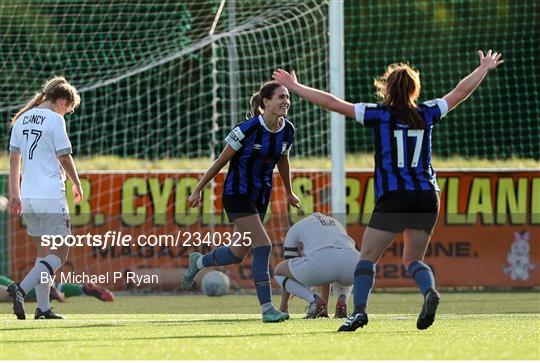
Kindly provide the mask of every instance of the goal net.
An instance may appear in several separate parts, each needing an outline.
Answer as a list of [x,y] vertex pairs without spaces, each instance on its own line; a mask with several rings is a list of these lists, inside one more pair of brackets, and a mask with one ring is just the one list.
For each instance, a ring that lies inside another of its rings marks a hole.
[[[81,107],[72,115],[66,115],[68,131],[73,146],[75,160],[93,159],[92,169],[81,171],[85,200],[76,207],[70,202],[74,235],[105,235],[108,231],[131,236],[173,235],[176,246],[142,246],[73,247],[64,270],[89,273],[157,271],[162,277],[157,289],[178,289],[182,268],[186,266],[188,254],[196,249],[204,253],[219,243],[220,234],[233,231],[222,212],[221,197],[223,174],[205,192],[205,201],[200,209],[189,209],[185,200],[201,175],[224,146],[224,138],[232,127],[246,118],[250,98],[278,67],[297,70],[298,77],[308,84],[325,90],[328,86],[328,66],[327,3],[319,1],[229,1],[220,9],[220,1],[81,1],[76,2],[50,1],[4,1],[0,4],[2,69],[0,88],[0,108],[4,120],[8,120],[40,87],[44,80],[56,74],[62,74],[81,91]],[[324,187],[314,192],[312,176],[295,178],[293,186],[302,199],[303,210],[288,211],[280,178],[275,176],[273,196],[266,227],[274,245],[274,262],[281,258],[280,244],[290,223],[303,214],[327,208],[329,173],[322,176]],[[327,112],[292,95],[292,105],[288,117],[296,127],[297,135],[290,157],[294,160],[328,156],[329,132]],[[35,252],[19,219],[13,219],[10,224],[9,249],[4,247],[3,270],[15,280],[20,279],[34,263]],[[243,265],[227,269],[237,287],[251,287],[250,259],[246,258]],[[152,173],[154,162],[170,161],[170,173]],[[195,231],[210,239],[198,244],[195,237],[188,241],[188,234]],[[116,289],[133,288],[122,279],[108,286]],[[143,170],[130,170],[134,159],[143,161]],[[8,141],[9,131],[4,124],[3,140]],[[156,285],[142,285],[151,290]]]

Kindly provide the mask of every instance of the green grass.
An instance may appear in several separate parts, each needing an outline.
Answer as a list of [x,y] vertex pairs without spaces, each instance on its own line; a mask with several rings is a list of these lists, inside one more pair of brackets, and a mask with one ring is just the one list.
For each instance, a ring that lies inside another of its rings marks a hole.
[[[177,159],[168,159],[150,160],[130,158],[122,158],[114,156],[101,156],[90,158],[80,158],[75,155],[75,161],[79,171],[114,170],[206,170],[211,164],[211,160],[207,158]],[[447,158],[440,158],[435,156],[433,160],[434,169],[451,168],[513,168],[517,169],[524,168],[540,168],[540,161],[532,159],[523,159],[515,158],[500,160],[490,160],[474,158],[466,158],[458,156]],[[291,157],[291,165],[293,169],[331,169],[330,157],[309,158]],[[366,168],[373,169],[374,165],[373,156],[369,154],[347,154],[344,167],[349,170]],[[0,154],[0,171],[5,172],[9,171],[9,157],[5,154]]]
[[[303,303],[297,299],[292,301],[293,319],[279,324],[262,324],[254,295],[236,295],[214,298],[196,295],[160,296],[120,296],[115,303],[102,303],[90,297],[71,298],[68,303],[56,305],[69,319],[61,321],[17,321],[9,312],[11,304],[1,303],[1,359],[290,359],[540,359],[540,294],[533,292],[498,292],[494,293],[447,293],[442,295],[443,300],[434,326],[424,332],[415,329],[416,316],[421,299],[417,293],[375,293],[370,302],[370,322],[367,327],[354,333],[337,333],[336,329],[343,321],[331,319],[301,320]],[[33,311],[34,304],[28,303],[26,311]]]

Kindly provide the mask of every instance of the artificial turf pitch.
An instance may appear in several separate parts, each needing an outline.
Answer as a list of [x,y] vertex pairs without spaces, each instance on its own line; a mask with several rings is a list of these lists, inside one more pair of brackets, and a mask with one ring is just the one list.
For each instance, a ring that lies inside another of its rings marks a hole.
[[[477,293],[444,293],[435,324],[425,332],[417,330],[415,325],[422,298],[414,293],[374,293],[370,301],[368,326],[353,333],[336,333],[343,319],[302,320],[303,303],[297,299],[291,301],[292,320],[277,324],[263,324],[258,313],[257,298],[252,295],[232,295],[214,298],[199,295],[155,296],[118,296],[114,303],[103,303],[91,297],[75,297],[63,304],[55,303],[56,311],[66,314],[66,320],[33,321],[34,303],[27,303],[27,321],[17,321],[11,313],[11,304],[1,303],[1,359],[302,359],[540,359],[540,294],[536,292],[505,292]],[[332,299],[329,312],[333,312]]]

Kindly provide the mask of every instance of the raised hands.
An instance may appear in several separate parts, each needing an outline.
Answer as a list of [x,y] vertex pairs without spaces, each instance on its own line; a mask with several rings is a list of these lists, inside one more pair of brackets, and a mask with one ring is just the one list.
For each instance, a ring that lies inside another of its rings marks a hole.
[[490,49],[484,56],[484,54],[480,49],[478,52],[480,60],[480,66],[488,70],[495,69],[496,67],[504,62],[505,61],[501,59],[502,53],[494,52],[493,53]]
[[290,73],[282,69],[279,68],[273,73],[272,78],[281,84],[288,89],[293,89],[298,83],[296,75],[294,70]]

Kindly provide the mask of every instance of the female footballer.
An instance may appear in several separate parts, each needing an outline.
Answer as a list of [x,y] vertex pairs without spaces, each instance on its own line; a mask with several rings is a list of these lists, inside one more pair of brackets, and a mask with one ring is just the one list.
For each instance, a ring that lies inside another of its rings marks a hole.
[[[38,257],[34,266],[19,284],[8,285],[8,293],[13,297],[13,310],[18,319],[25,319],[24,296],[35,287],[37,303],[35,319],[58,319],[62,317],[52,311],[49,301],[50,284],[54,279],[55,272],[65,263],[70,248],[65,246],[49,251],[48,247],[41,246],[40,237],[44,235],[57,235],[66,236],[71,233],[69,212],[65,194],[65,173],[73,183],[72,193],[77,204],[83,195],[78,175],[71,155],[72,149],[66,130],[64,115],[73,112],[80,104],[80,97],[76,89],[62,77],[56,76],[46,82],[41,90],[13,117],[11,125],[9,190],[10,196],[10,212],[14,215],[23,215],[27,225],[27,232],[32,238],[37,247]],[[23,160],[21,180],[21,159]]]
[[196,252],[189,255],[189,267],[183,277],[183,288],[190,288],[196,275],[201,269],[211,266],[221,266],[241,263],[251,247],[252,253],[252,274],[261,308],[263,322],[278,322],[288,319],[289,315],[274,308],[272,303],[269,270],[269,263],[271,252],[271,242],[262,223],[266,213],[271,194],[273,169],[276,165],[284,184],[288,203],[298,208],[299,200],[292,191],[289,164],[289,150],[294,140],[295,128],[285,117],[290,106],[290,96],[288,90],[278,82],[272,81],[264,84],[251,98],[251,118],[235,127],[226,138],[226,146],[218,158],[204,175],[189,198],[190,203],[194,208],[201,203],[201,192],[210,180],[229,162],[229,166],[224,185],[223,198],[223,205],[228,217],[234,224],[235,230],[243,235],[247,233],[251,239],[251,246],[222,246],[204,255]]
[[330,94],[298,83],[295,74],[279,69],[273,74],[273,78],[293,92],[313,103],[356,120],[362,125],[371,128],[375,147],[375,168],[374,172],[376,203],[371,219],[363,235],[360,259],[355,270],[354,297],[355,310],[338,331],[353,331],[367,324],[366,304],[374,282],[376,263],[398,233],[403,233],[404,241],[403,262],[424,296],[424,303],[417,321],[417,329],[426,329],[433,324],[439,300],[432,270],[422,261],[438,215],[439,205],[439,189],[431,162],[431,135],[433,126],[443,117],[471,95],[488,73],[502,63],[501,54],[489,50],[486,55],[479,51],[480,65],[443,98],[415,104],[421,89],[419,73],[407,64],[400,63],[390,65],[385,73],[374,82],[382,102],[378,104],[349,103]]

